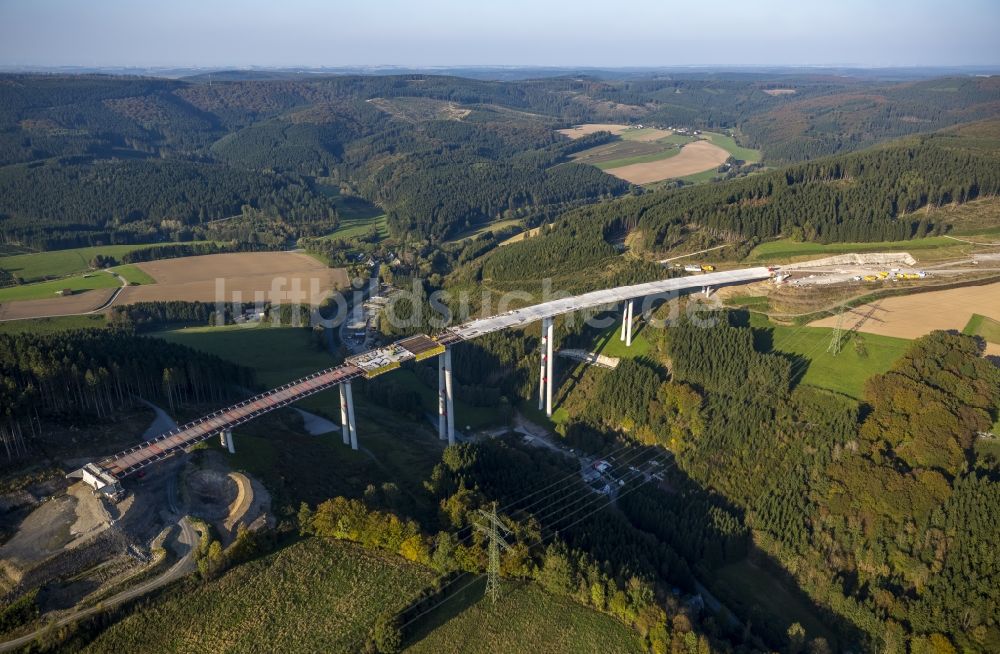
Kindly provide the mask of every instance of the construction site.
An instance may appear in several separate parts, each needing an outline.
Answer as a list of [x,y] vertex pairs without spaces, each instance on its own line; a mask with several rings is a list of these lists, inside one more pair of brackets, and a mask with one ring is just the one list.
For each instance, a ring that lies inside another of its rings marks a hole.
[[[141,593],[194,571],[194,552],[203,538],[217,538],[225,545],[233,540],[241,524],[248,527],[273,523],[269,493],[257,479],[231,470],[225,452],[235,450],[234,427],[333,386],[340,387],[342,443],[354,450],[360,449],[350,380],[390,374],[407,361],[439,358],[438,434],[442,443],[455,443],[451,347],[490,332],[542,323],[538,408],[550,417],[557,375],[553,374],[553,318],[581,309],[614,308],[621,312],[620,338],[627,347],[632,343],[637,301],[679,292],[711,294],[738,305],[741,298],[760,298],[754,308],[766,307],[772,318],[791,320],[809,315],[812,324],[837,328],[831,348],[839,347],[841,331],[874,331],[909,337],[934,329],[960,329],[973,313],[1000,321],[1000,253],[987,252],[965,260],[923,265],[907,253],[848,254],[784,265],[715,271],[714,264],[690,265],[690,275],[643,284],[606,289],[517,309],[450,328],[432,337],[418,334],[347,358],[342,365],[315,373],[184,424],[159,431],[112,456],[85,461],[61,482],[18,497],[3,496],[10,537],[0,549],[1,593],[11,596],[29,588],[42,588],[37,604],[57,619],[72,620],[80,611],[128,594]],[[562,356],[612,369],[618,361],[584,351],[567,351]],[[193,447],[210,438],[219,438],[222,450]],[[893,302],[914,304],[907,312]],[[946,297],[961,297],[954,307]]]

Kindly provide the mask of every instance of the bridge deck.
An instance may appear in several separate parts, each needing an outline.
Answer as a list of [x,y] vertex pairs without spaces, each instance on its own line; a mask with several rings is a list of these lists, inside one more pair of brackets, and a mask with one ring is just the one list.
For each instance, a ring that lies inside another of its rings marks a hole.
[[450,332],[466,340],[488,333],[532,323],[540,320],[584,309],[601,307],[636,298],[655,296],[688,289],[723,285],[733,283],[755,281],[769,278],[772,272],[766,267],[754,268],[695,275],[597,291],[512,310],[500,315],[471,321],[451,329]]
[[[119,479],[135,472],[143,467],[275,409],[354,378],[378,374],[380,368],[366,370],[362,361],[366,355],[377,355],[377,350],[352,357],[343,365],[321,371],[263,393],[174,429],[99,462],[101,469]],[[447,330],[433,339],[425,337],[411,337],[386,347],[402,351],[397,357],[399,361],[432,356],[436,347],[447,346],[485,334],[584,309],[600,307],[631,299],[665,294],[686,289],[765,279],[772,273],[766,268],[756,268],[696,275],[591,292],[577,296],[559,299],[511,311],[501,315],[475,320]]]
[[154,438],[99,462],[101,468],[119,479],[126,476],[153,462],[160,460],[223,431],[244,423],[260,415],[336,385],[362,375],[363,371],[351,365],[344,365],[324,370],[250,398],[227,408],[223,409],[171,430]]

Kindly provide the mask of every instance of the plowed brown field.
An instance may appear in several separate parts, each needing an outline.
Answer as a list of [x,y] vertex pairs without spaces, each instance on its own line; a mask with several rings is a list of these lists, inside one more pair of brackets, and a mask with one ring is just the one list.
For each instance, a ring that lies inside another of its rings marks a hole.
[[700,140],[683,146],[679,154],[669,158],[650,162],[633,164],[615,168],[605,169],[605,172],[635,184],[645,184],[672,178],[682,177],[712,169],[724,163],[730,155],[727,151],[705,140]]
[[[860,326],[859,331],[876,334],[906,338],[916,338],[935,330],[962,330],[975,312],[1000,321],[1000,283],[979,286],[973,286],[887,298],[874,303],[877,307],[872,311],[872,303],[856,307],[845,317],[843,325],[844,329],[852,329],[870,310],[873,315]],[[835,315],[810,323],[810,326],[825,327],[835,327],[838,319]],[[1000,346],[988,343],[987,354],[1000,354]]]
[[[212,302],[220,300],[233,302],[235,293],[239,293],[242,302],[253,302],[257,293],[261,299],[272,302],[296,301],[287,294],[301,288],[300,302],[319,303],[330,289],[346,287],[349,281],[345,270],[329,268],[306,254],[287,252],[254,252],[221,254],[171,259],[142,263],[136,265],[156,280],[156,285],[128,286],[116,303],[126,304],[144,301],[178,300]],[[217,299],[217,290],[223,288],[223,297]]]

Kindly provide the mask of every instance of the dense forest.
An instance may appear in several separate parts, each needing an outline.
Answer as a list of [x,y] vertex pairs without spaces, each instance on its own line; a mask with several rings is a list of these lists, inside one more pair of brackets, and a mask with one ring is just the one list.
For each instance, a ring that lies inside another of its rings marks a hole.
[[31,447],[31,437],[39,418],[106,417],[134,404],[141,398],[165,401],[172,411],[181,404],[205,402],[218,403],[231,396],[233,387],[254,384],[252,371],[222,360],[161,339],[138,337],[125,330],[101,330],[72,331],[38,335],[28,333],[0,335],[0,431],[8,460],[27,453]]
[[[946,645],[970,651],[995,651],[1000,644],[998,559],[991,545],[1000,535],[1000,493],[998,460],[977,446],[977,433],[988,431],[1000,412],[1000,370],[981,356],[981,343],[972,337],[938,332],[917,340],[891,370],[868,381],[864,404],[798,383],[804,361],[755,350],[755,333],[733,314],[710,329],[682,320],[654,338],[650,359],[623,362],[615,371],[595,371],[566,402],[574,420],[561,429],[572,445],[599,454],[618,447],[617,438],[673,451],[685,478],[672,481],[694,493],[682,502],[675,494],[647,488],[618,505],[632,524],[668,542],[729,606],[755,623],[773,647],[787,647],[790,635],[775,627],[783,618],[762,612],[716,579],[714,569],[750,555],[791,576],[824,614],[824,620],[847,642],[862,640],[884,652],[935,651]],[[491,479],[484,467],[479,485]]]
[[[222,238],[276,245],[333,231],[338,221],[334,198],[324,189],[353,189],[386,211],[391,232],[437,242],[496,220],[515,219],[533,226],[570,208],[624,193],[628,185],[593,168],[570,163],[567,156],[605,136],[573,143],[553,132],[558,127],[581,122],[642,122],[693,127],[744,128],[752,142],[774,160],[798,160],[863,147],[887,138],[991,116],[1000,90],[994,79],[952,78],[894,85],[838,76],[684,75],[655,80],[562,78],[500,82],[420,75],[206,82],[99,76],[4,76],[0,88],[0,240],[43,250],[98,244]],[[895,232],[876,225],[871,233]],[[957,199],[962,189],[946,188]]]
[[[715,256],[740,258],[757,243],[777,236],[822,243],[913,239],[948,232],[950,225],[929,219],[924,210],[1000,194],[1000,124],[989,120],[951,131],[899,140],[868,150],[790,166],[723,183],[659,191],[583,207],[563,214],[538,236],[497,249],[471,264],[457,276],[494,282],[559,276],[560,272],[593,269],[603,276],[593,281],[610,285],[605,273],[619,252],[625,233],[642,235],[632,247],[655,255],[683,245],[687,249],[732,245]],[[645,281],[664,272],[635,270],[620,277],[628,281]]]

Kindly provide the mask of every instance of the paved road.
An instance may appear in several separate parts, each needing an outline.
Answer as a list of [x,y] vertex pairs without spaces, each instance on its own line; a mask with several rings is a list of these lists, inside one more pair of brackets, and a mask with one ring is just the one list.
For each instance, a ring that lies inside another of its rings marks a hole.
[[180,559],[161,575],[110,597],[91,607],[74,611],[35,631],[19,638],[0,643],[0,652],[11,651],[29,644],[49,629],[63,626],[100,612],[119,604],[143,595],[173,582],[193,572],[196,568],[194,554],[198,540],[198,534],[185,516],[178,521],[180,529],[172,548],[180,555]]
[[154,411],[155,415],[154,419],[151,424],[144,433],[141,440],[145,441],[165,432],[175,428],[178,426],[174,419],[161,408],[151,403],[144,399],[139,398],[140,402]]
[[581,349],[574,349],[568,348],[558,350],[556,354],[563,357],[572,359],[601,367],[613,369],[618,366],[620,359],[596,353]]

